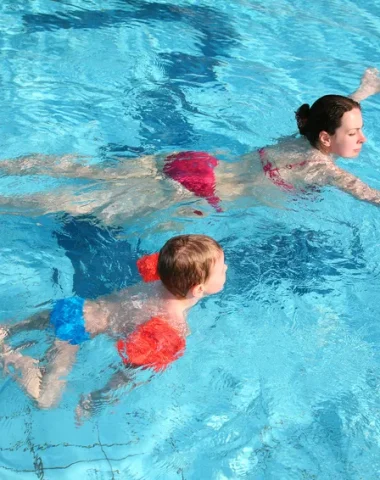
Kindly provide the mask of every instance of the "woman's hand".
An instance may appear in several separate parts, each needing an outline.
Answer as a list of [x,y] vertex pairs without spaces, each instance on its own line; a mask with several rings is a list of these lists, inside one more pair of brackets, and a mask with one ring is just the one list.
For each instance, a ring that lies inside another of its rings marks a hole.
[[368,95],[372,95],[380,92],[380,82],[379,71],[377,68],[371,67],[372,68],[367,68],[364,73],[361,80],[361,85],[360,87],[368,91]]
[[361,79],[360,87],[349,97],[356,101],[360,102],[371,96],[380,92],[380,81],[379,70],[373,67],[371,67],[366,69]]

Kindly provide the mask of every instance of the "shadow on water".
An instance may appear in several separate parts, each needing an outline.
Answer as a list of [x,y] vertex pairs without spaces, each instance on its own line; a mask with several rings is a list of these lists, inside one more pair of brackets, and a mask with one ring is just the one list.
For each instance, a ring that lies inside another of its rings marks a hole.
[[323,295],[334,291],[334,281],[343,275],[351,275],[360,274],[365,265],[363,248],[361,244],[359,231],[353,227],[352,235],[349,245],[342,245],[331,237],[328,233],[298,228],[286,233],[279,233],[260,241],[254,240],[245,242],[243,249],[241,243],[236,242],[237,246],[227,250],[226,255],[240,279],[235,285],[241,292],[241,288],[252,289],[259,285],[267,285],[273,287],[277,287],[284,284],[296,294],[301,295],[314,291]]
[[[240,41],[239,35],[233,27],[228,16],[209,7],[191,5],[186,7],[153,2],[149,3],[136,0],[126,2],[126,9],[88,10],[73,10],[59,11],[54,14],[24,14],[23,21],[28,33],[56,31],[62,29],[98,29],[133,25],[137,22],[154,25],[160,22],[168,24],[175,22],[183,23],[183,32],[193,29],[197,31],[197,49],[200,54],[194,55],[173,50],[170,52],[156,53],[165,74],[157,90],[143,91],[144,98],[137,102],[136,118],[140,121],[140,130],[141,148],[130,148],[123,145],[111,144],[104,148],[108,151],[133,155],[149,154],[166,145],[176,146],[176,148],[190,148],[199,138],[199,133],[195,132],[192,125],[185,116],[188,111],[192,115],[199,112],[186,98],[183,87],[191,82],[192,88],[212,82],[219,83],[215,68],[220,65],[220,57],[228,57],[230,49]],[[220,141],[225,147],[226,139]],[[233,148],[240,148],[237,144]],[[217,144],[215,137],[213,142]]]
[[[136,248],[132,247],[130,243],[119,236],[123,230],[119,227],[106,227],[102,225],[93,217],[86,216],[74,217],[66,214],[61,217],[62,227],[53,233],[57,240],[59,246],[64,249],[74,268],[73,287],[73,293],[84,298],[95,298],[101,295],[107,294],[136,283],[141,280],[136,267],[136,261],[139,256]],[[52,280],[58,282],[58,276]]]

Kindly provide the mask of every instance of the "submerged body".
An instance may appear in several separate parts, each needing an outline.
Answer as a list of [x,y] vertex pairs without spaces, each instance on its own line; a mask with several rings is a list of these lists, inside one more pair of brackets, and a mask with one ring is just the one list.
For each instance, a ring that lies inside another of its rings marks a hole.
[[217,211],[227,208],[227,202],[243,197],[249,198],[255,203],[281,206],[289,194],[295,194],[310,186],[334,186],[362,200],[380,205],[380,192],[370,187],[353,175],[338,167],[335,162],[338,157],[353,158],[358,156],[365,140],[362,130],[363,125],[359,102],[380,91],[380,80],[376,69],[368,69],[364,74],[359,88],[351,97],[331,96],[321,97],[311,108],[305,104],[297,112],[297,122],[302,136],[290,136],[275,144],[244,155],[232,163],[220,160],[206,152],[185,152],[148,156],[132,160],[119,160],[117,164],[110,166],[104,164],[88,165],[83,157],[67,156],[59,158],[50,156],[38,155],[0,162],[0,172],[7,175],[47,175],[55,177],[88,179],[88,184],[81,188],[68,186],[51,193],[36,194],[22,197],[0,197],[0,205],[6,208],[27,209],[32,213],[64,211],[75,215],[94,214],[106,224],[120,224],[131,218],[147,214],[181,202],[202,198]]
[[[146,258],[155,275],[149,275],[149,270],[138,262],[140,272],[146,282],[94,300],[87,300],[77,297],[62,299],[54,303],[52,310],[45,310],[22,322],[0,327],[0,355],[5,371],[10,364],[15,371],[14,378],[42,408],[48,408],[56,404],[64,389],[66,378],[72,367],[81,344],[101,334],[105,334],[113,340],[121,361],[121,366],[103,389],[90,395],[94,399],[102,398],[112,389],[117,388],[130,381],[130,373],[124,368],[149,368],[156,372],[164,370],[168,365],[183,355],[189,330],[186,319],[188,312],[202,297],[222,291],[226,278],[226,269],[223,251],[216,241],[204,235],[185,235],[171,238],[157,254]],[[50,324],[55,328],[55,340],[45,357],[49,359],[47,367],[40,368],[37,360],[9,347],[7,340],[18,332],[33,329],[47,329]]]
[[[93,214],[105,224],[122,224],[130,219],[202,197],[218,211],[229,208],[227,203],[243,197],[250,198],[253,204],[263,204],[276,207],[282,206],[289,196],[303,191],[310,186],[321,186],[339,183],[339,174],[344,176],[343,182],[355,181],[356,177],[335,166],[334,162],[320,155],[319,151],[310,147],[304,138],[290,137],[278,144],[242,156],[237,162],[231,163],[215,159],[216,164],[213,168],[214,187],[210,196],[198,195],[181,184],[162,173],[165,165],[166,156],[147,157],[137,160],[126,160],[119,168],[103,170],[102,166],[86,168],[78,165],[74,160],[69,172],[54,172],[55,161],[49,166],[47,159],[42,160],[52,176],[56,174],[62,177],[77,178],[86,175],[91,179],[91,184],[85,188],[72,187],[62,188],[52,193],[35,194],[21,197],[0,197],[0,205],[4,208],[20,210],[31,214],[65,212],[75,215]],[[29,171],[30,158],[0,162],[0,169],[10,174]],[[359,195],[353,190],[348,192],[360,197],[360,189],[368,188],[370,193],[369,201],[380,203],[380,194],[363,183],[358,189]],[[204,156],[206,152],[181,152],[188,155],[190,161],[199,156]],[[129,167],[141,161],[141,172],[131,173]],[[33,166],[27,174],[34,174]],[[265,153],[265,165],[261,158]]]
[[[46,356],[52,360],[47,369],[41,369],[38,365],[38,361],[9,348],[6,344],[2,345],[2,365],[7,371],[10,365],[22,374],[15,378],[41,408],[48,408],[54,405],[59,399],[66,383],[65,378],[71,369],[81,344],[92,339],[101,334],[105,334],[113,340],[116,346],[119,341],[123,342],[124,347],[130,345],[136,349],[143,340],[140,337],[129,342],[130,337],[143,326],[143,335],[156,334],[161,349],[168,346],[165,342],[169,330],[175,337],[177,347],[171,358],[163,362],[161,353],[151,352],[148,363],[143,361],[136,361],[135,355],[130,358],[123,357],[121,349],[117,349],[125,366],[136,367],[148,367],[158,371],[183,354],[189,330],[187,326],[185,309],[174,308],[169,295],[160,282],[149,284],[139,284],[116,293],[94,300],[86,300],[79,297],[70,297],[56,301],[51,311],[44,311],[20,324],[12,325],[0,329],[0,345],[5,339],[14,335],[20,331],[30,329],[45,329],[53,327],[55,334],[55,340]],[[128,379],[127,373],[119,376],[119,379]],[[160,324],[157,331],[157,319]]]

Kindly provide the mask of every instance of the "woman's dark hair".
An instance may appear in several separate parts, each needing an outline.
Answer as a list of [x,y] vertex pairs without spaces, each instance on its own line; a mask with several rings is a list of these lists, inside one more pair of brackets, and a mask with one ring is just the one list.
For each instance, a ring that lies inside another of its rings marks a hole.
[[319,135],[321,131],[325,131],[331,135],[335,133],[336,129],[340,127],[342,118],[345,113],[355,108],[361,108],[359,103],[348,97],[337,95],[327,95],[318,99],[311,107],[307,104],[303,104],[295,113],[297,123],[300,134],[306,137],[314,148],[319,148]]

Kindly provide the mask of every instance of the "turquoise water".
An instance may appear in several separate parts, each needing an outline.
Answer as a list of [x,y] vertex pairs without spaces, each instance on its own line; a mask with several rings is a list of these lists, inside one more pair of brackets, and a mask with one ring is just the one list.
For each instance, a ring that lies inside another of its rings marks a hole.
[[[0,322],[21,320],[50,300],[77,293],[92,297],[137,280],[134,263],[140,253],[153,251],[176,232],[209,233],[224,245],[229,270],[225,290],[196,306],[188,316],[191,329],[186,355],[165,372],[104,408],[80,428],[75,427],[74,410],[81,393],[103,384],[115,359],[110,342],[101,337],[83,345],[60,406],[50,411],[39,411],[9,378],[0,378],[0,479],[14,479],[240,479],[376,479],[380,477],[379,320],[378,284],[380,257],[378,246],[379,210],[329,188],[311,198],[292,201],[282,209],[251,205],[247,199],[232,204],[226,212],[196,219],[174,216],[175,207],[107,229],[89,218],[76,220],[64,215],[1,214]],[[228,160],[296,131],[293,113],[299,105],[327,93],[347,94],[354,90],[365,67],[379,65],[378,50],[380,2],[370,1],[364,6],[342,1],[306,3],[298,1],[191,1],[187,2],[111,1],[4,1],[0,5],[1,158],[12,158],[34,152],[57,155],[74,152],[91,156],[92,163],[170,150],[201,149],[220,153]],[[362,104],[368,141],[358,161],[339,163],[373,186],[380,188],[379,144],[377,124],[380,96]],[[14,197],[28,192],[51,191],[71,180],[30,177],[0,177],[0,192]],[[30,351],[38,355],[40,347],[35,344]]]

